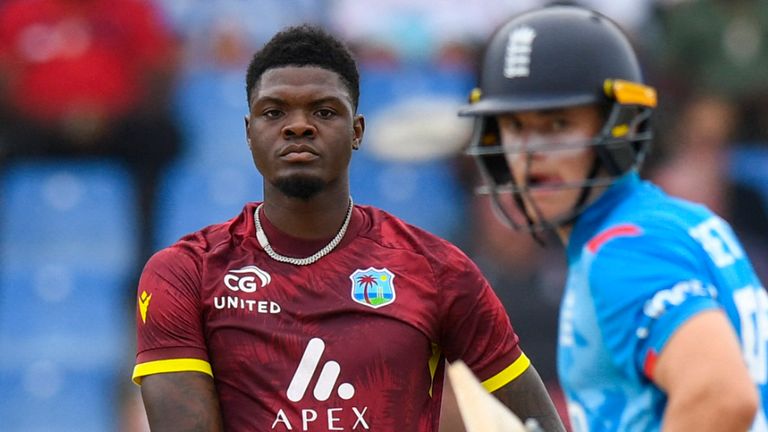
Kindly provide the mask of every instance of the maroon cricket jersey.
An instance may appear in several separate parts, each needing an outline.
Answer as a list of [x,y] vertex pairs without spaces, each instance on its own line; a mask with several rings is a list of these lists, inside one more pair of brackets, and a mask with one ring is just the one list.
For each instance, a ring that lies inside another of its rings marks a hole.
[[[444,360],[462,359],[492,392],[515,378],[530,364],[518,345],[518,339],[499,300],[475,265],[455,246],[373,207],[355,205],[349,228],[342,242],[329,254],[311,265],[300,266],[274,261],[261,248],[256,240],[253,213],[257,205],[251,202],[236,219],[195,232],[154,255],[145,266],[139,286],[137,315],[138,351],[133,377],[138,384],[145,375],[168,372],[195,371],[213,375],[227,431],[437,431],[442,392]],[[290,256],[310,256],[328,241],[305,241],[282,234],[261,215],[265,233],[279,253]]]

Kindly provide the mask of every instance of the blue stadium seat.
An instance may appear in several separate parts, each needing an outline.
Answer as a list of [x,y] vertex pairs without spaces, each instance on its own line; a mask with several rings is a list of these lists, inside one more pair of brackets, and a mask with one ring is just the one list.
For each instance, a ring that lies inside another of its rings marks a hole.
[[124,276],[112,274],[82,271],[59,264],[53,265],[40,264],[37,268],[11,269],[4,266],[0,275],[0,361],[0,369],[18,367],[41,358],[54,358],[66,365],[79,365],[84,368],[96,368],[115,363],[126,354],[126,346],[131,344],[129,337],[130,323],[133,319],[132,310],[127,310],[128,286]]
[[263,194],[263,179],[250,161],[247,151],[244,151],[243,160],[239,163],[223,164],[206,163],[202,161],[182,161],[170,169],[161,182],[158,194],[155,244],[156,250],[168,246],[184,235],[215,223],[223,222],[239,214],[246,202],[262,200]]
[[56,160],[20,162],[10,165],[0,180],[0,371],[0,429],[4,431],[92,431],[113,430],[114,410],[110,397],[117,387],[113,377],[119,372],[127,379],[122,360],[130,357],[132,310],[127,304],[129,284],[135,273],[138,249],[136,192],[130,176],[121,166],[103,161]]
[[20,162],[9,166],[2,179],[0,218],[0,261],[6,266],[53,262],[84,267],[88,269],[125,270],[134,267],[138,235],[136,219],[136,191],[128,173],[119,165],[96,161],[48,161],[44,162]]
[[23,367],[0,370],[0,428],[5,432],[100,432],[117,430],[118,395],[113,389],[117,387],[117,375],[103,371],[85,371],[81,369],[69,369],[51,360],[38,360]]
[[410,223],[449,240],[457,240],[464,216],[463,212],[466,207],[467,195],[450,162],[443,159],[414,162],[388,161],[377,159],[368,153],[361,152],[354,155],[350,171],[351,194],[357,203],[371,205],[381,208]]
[[175,110],[186,139],[186,158],[206,163],[236,163],[244,158],[248,159],[249,153],[245,137],[244,116],[248,113],[248,109],[244,87],[244,76],[240,69],[228,72],[215,69],[207,69],[187,73],[181,81],[176,92]]
[[[411,160],[384,157],[370,149],[383,145],[374,141],[377,131],[370,128],[389,127],[393,124],[382,125],[376,121],[383,115],[389,115],[401,102],[423,98],[432,98],[436,100],[455,101],[457,106],[464,102],[474,82],[474,76],[468,72],[427,65],[408,65],[398,69],[377,69],[363,66],[360,73],[361,79],[360,112],[366,116],[369,129],[360,151],[354,153],[350,171],[352,194],[357,203],[373,205],[392,213],[410,223],[430,231],[442,237],[455,240],[459,237],[467,195],[455,170],[454,160],[447,154],[426,158],[422,157]],[[417,147],[421,144],[417,139],[400,145]]]
[[399,100],[420,95],[429,95],[453,97],[462,102],[466,100],[475,82],[475,76],[468,71],[446,68],[423,64],[405,66],[398,69],[379,69],[363,65],[360,69],[360,94],[359,111],[367,116],[372,116]]

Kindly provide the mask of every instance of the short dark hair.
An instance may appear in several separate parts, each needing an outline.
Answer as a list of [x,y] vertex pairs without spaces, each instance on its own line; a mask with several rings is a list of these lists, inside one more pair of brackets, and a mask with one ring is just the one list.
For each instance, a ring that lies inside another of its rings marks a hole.
[[357,109],[359,98],[359,75],[356,63],[349,49],[339,40],[321,28],[305,24],[300,26],[290,27],[276,34],[262,49],[255,53],[249,65],[246,77],[246,90],[249,107],[251,102],[251,97],[256,84],[265,71],[274,68],[288,66],[317,66],[337,73],[347,88],[352,101],[354,110]]

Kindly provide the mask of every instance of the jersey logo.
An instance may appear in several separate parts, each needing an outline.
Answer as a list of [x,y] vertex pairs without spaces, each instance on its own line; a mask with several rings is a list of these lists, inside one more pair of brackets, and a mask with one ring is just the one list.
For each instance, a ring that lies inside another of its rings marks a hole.
[[[256,266],[252,265],[234,270],[229,270],[227,275],[224,276],[224,284],[231,290],[236,292],[239,291],[247,293],[251,293],[255,292],[257,288],[267,286],[271,281],[271,276],[265,271]],[[255,282],[258,278],[259,283]]]
[[152,295],[147,293],[146,291],[143,291],[140,297],[139,302],[139,308],[143,324],[147,323],[146,322],[147,313],[150,301],[151,301]]
[[392,272],[387,269],[378,269],[371,267],[364,270],[358,269],[349,276],[352,282],[352,288],[351,295],[353,300],[358,303],[376,309],[388,305],[394,302],[396,297],[394,284],[393,280],[395,276]]
[[506,78],[528,77],[530,74],[530,67],[532,48],[532,43],[536,36],[536,31],[532,28],[527,26],[523,26],[512,31],[509,35],[505,53],[504,68],[503,73]]
[[[309,342],[306,348],[287,390],[287,398],[293,402],[301,401],[319,365],[321,357],[325,349],[325,344],[323,340],[319,338],[313,338]],[[322,367],[313,391],[314,397],[319,401],[327,401],[338,379],[340,372],[340,366],[338,362],[332,360],[326,362]],[[338,386],[337,392],[338,396],[345,400],[351,399],[354,395],[355,391],[354,386],[348,383],[343,383]]]
[[[344,382],[337,385],[341,369],[338,362],[332,360],[325,362],[320,368],[320,361],[325,349],[325,342],[319,338],[312,338],[309,342],[287,389],[286,396],[292,402],[297,403],[303,399],[319,368],[313,391],[314,398],[319,402],[323,402],[329,399],[334,389],[340,398],[347,401],[353,398],[356,390],[352,384]],[[279,424],[286,430],[308,431],[313,430],[371,430],[368,406],[349,406],[339,407],[337,402],[332,402],[327,405],[307,402],[301,405],[315,406],[311,408],[307,407],[301,409],[300,413],[291,414],[295,409],[287,411],[281,407],[276,413],[271,429],[275,430]],[[316,424],[325,426],[317,427]]]
[[[676,283],[673,287],[657,291],[644,305],[643,312],[646,317],[653,321],[657,320],[670,309],[680,305],[690,298],[694,297],[717,298],[717,291],[715,287],[709,284],[705,285],[699,280],[693,279]],[[635,331],[638,338],[643,339],[648,338],[650,331],[650,323],[640,327]]]

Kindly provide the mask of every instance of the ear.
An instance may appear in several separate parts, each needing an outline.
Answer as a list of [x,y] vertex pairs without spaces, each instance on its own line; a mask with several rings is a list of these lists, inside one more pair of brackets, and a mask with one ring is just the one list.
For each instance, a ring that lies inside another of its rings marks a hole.
[[353,131],[352,150],[358,150],[362,144],[362,139],[364,134],[365,126],[365,118],[361,115],[356,115],[353,119]]
[[249,115],[244,116],[245,134],[246,138],[249,148],[251,148],[251,142],[249,130],[250,121],[249,120]]

